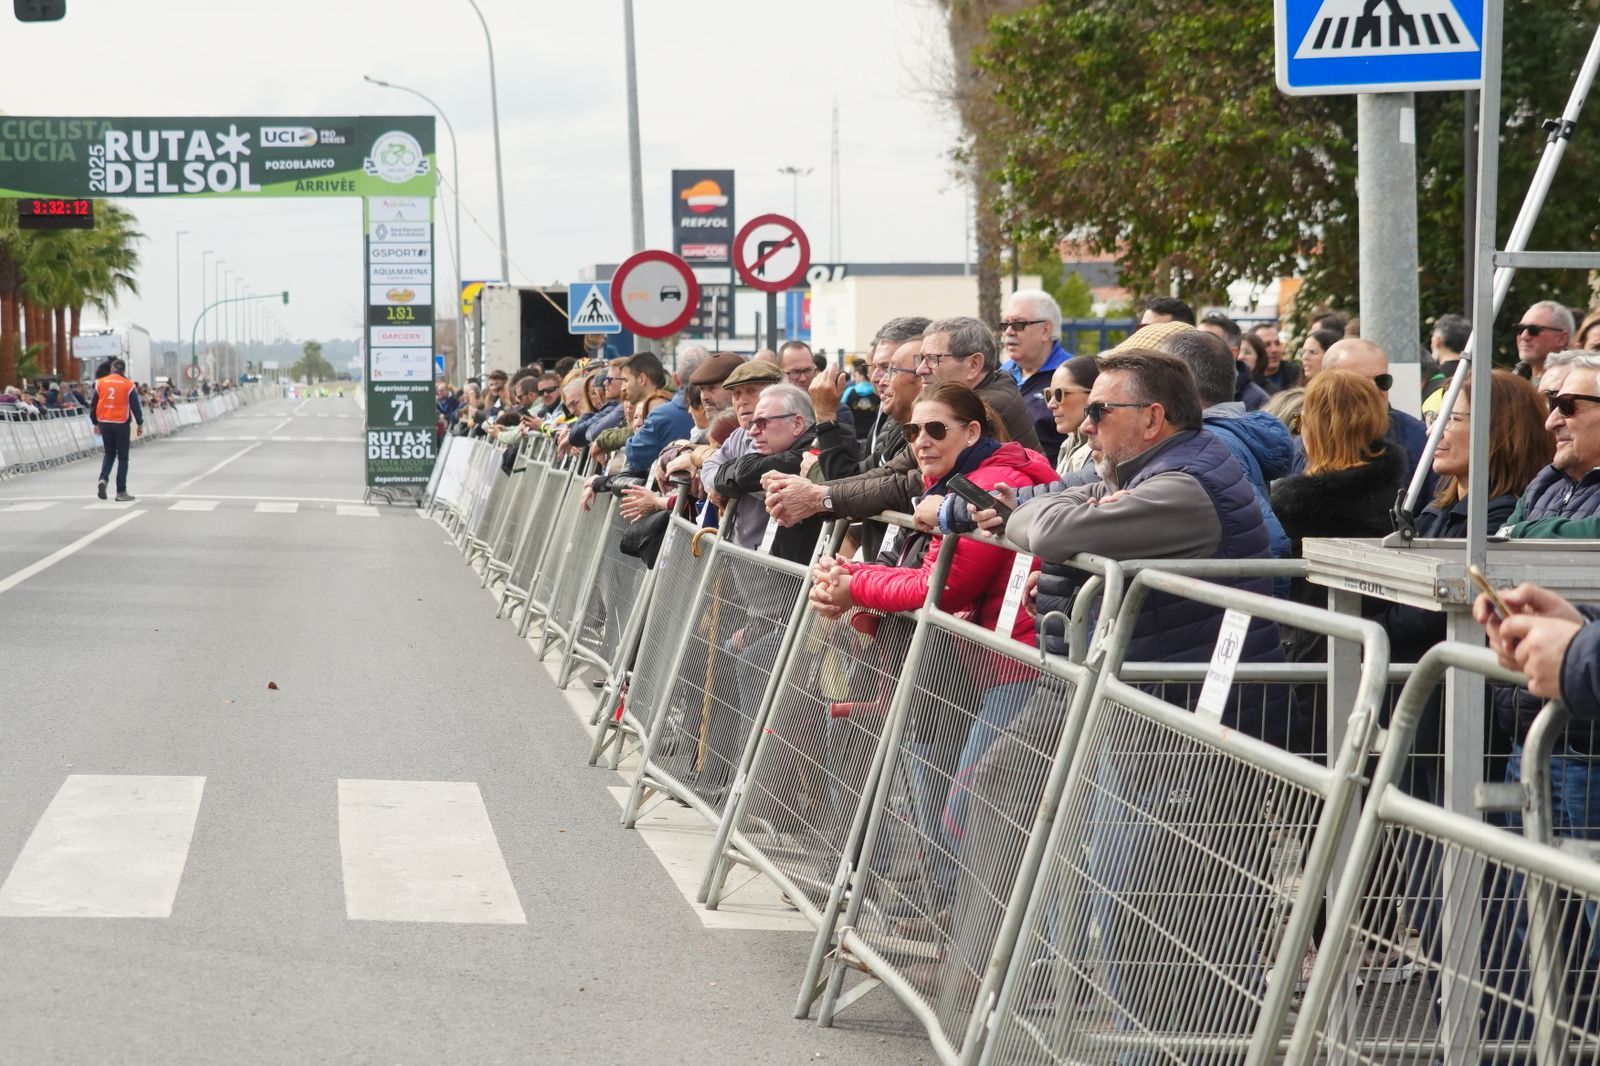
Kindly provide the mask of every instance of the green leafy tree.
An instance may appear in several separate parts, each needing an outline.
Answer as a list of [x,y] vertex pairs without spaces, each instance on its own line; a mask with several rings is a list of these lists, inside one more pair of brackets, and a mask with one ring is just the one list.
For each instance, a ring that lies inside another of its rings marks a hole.
[[323,356],[321,342],[309,341],[302,346],[302,357],[289,367],[291,378],[303,379],[307,385],[336,377],[334,368]]
[[[995,187],[1008,191],[1001,208],[1027,232],[1048,242],[1065,236],[1118,256],[1124,286],[1140,293],[1166,292],[1175,278],[1190,301],[1221,299],[1228,282],[1296,275],[1307,280],[1298,306],[1303,317],[1319,304],[1359,310],[1354,97],[1288,97],[1278,91],[1273,79],[1273,15],[1270,5],[1219,6],[1195,0],[1043,0],[1023,11],[994,19],[976,57],[998,112],[979,135],[992,139],[1001,162]],[[1538,119],[1560,112],[1593,31],[1590,5],[1513,0],[1507,5],[1499,213],[1502,244],[1527,187],[1544,138]],[[1461,94],[1417,95],[1422,320],[1463,307],[1463,151]],[[1588,179],[1595,156],[1578,139],[1570,150],[1530,244],[1545,248],[1588,248],[1597,239],[1597,193]],[[1545,272],[1519,276],[1501,321],[1546,294],[1570,303],[1587,301],[1583,276]]]

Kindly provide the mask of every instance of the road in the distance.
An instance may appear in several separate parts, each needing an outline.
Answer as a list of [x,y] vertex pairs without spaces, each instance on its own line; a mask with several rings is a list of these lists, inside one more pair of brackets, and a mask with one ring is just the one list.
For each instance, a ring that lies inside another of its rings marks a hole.
[[131,506],[97,505],[91,462],[0,482],[0,1063],[928,1062],[933,1054],[886,993],[867,998],[831,1031],[789,1018],[811,936],[804,932],[705,928],[641,835],[619,829],[610,773],[585,766],[588,739],[526,644],[502,621],[439,527],[405,508],[363,508],[360,410],[347,398],[266,402],[133,452]]

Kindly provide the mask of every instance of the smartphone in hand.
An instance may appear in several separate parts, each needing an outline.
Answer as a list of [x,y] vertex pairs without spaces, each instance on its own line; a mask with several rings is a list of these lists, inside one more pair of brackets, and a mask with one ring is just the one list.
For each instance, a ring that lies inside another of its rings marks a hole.
[[1499,621],[1504,621],[1513,613],[1495,588],[1489,582],[1486,576],[1480,568],[1472,564],[1468,569],[1468,576],[1478,588],[1489,600]]
[[979,487],[964,475],[956,474],[950,478],[948,484],[950,489],[976,510],[993,509],[1003,517],[1008,516],[1014,508],[986,490]]

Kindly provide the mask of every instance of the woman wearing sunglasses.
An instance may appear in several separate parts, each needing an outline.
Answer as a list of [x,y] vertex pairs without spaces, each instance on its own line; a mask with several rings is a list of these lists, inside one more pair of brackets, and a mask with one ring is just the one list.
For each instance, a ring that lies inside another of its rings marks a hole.
[[[949,889],[961,833],[960,816],[944,812],[951,780],[959,781],[1020,708],[1032,683],[1029,672],[1010,661],[968,649],[969,658],[950,674],[971,689],[966,695],[950,691],[912,718],[910,744],[919,757],[914,782],[918,819],[927,840],[944,843],[946,854],[929,857],[936,885]],[[940,383],[925,390],[902,428],[918,468],[921,496],[943,496],[953,475],[961,474],[986,491],[1003,482],[1012,487],[1051,484],[1056,473],[1044,455],[1003,439],[1005,425],[974,391],[958,383]],[[833,618],[852,608],[888,614],[916,611],[925,599],[942,536],[892,527],[876,563],[866,564],[824,556],[814,567],[811,606],[819,613]],[[1012,550],[964,537],[957,546],[939,603],[941,609],[1029,645],[1037,644],[1032,620],[1016,601],[1004,612],[1007,587],[1016,557]],[[978,708],[976,720],[962,709]]]
[[1092,466],[1091,439],[1079,430],[1085,418],[1085,408],[1099,368],[1098,359],[1093,356],[1081,355],[1067,360],[1057,367],[1043,395],[1054,420],[1055,429],[1064,436],[1055,470],[1062,477]]

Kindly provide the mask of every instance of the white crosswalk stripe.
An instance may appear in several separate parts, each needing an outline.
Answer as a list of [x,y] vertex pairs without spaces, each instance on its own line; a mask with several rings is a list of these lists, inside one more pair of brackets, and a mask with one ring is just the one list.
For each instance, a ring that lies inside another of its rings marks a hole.
[[362,517],[379,517],[380,513],[377,507],[368,505],[337,505],[336,511],[339,516]]
[[299,504],[295,502],[261,501],[255,505],[254,513],[293,514],[298,511]]
[[338,784],[339,834],[347,917],[356,920],[505,924],[527,923],[476,783],[340,780]]
[[172,511],[188,511],[205,512],[214,511],[218,506],[219,500],[212,500],[184,499],[176,502],[168,509]]
[[[190,855],[207,779],[197,776],[95,775],[69,775],[43,811],[0,888],[0,918],[171,918]],[[335,789],[339,860],[347,920],[468,924],[526,924],[526,918],[477,783],[341,779]],[[255,885],[239,885],[238,892],[248,893]]]
[[170,917],[187,858],[205,781],[203,777],[117,775],[69,775],[41,817],[0,890],[0,917]]
[[29,501],[11,504],[0,505],[0,513],[19,512],[35,512],[44,510],[55,505],[53,501]]

